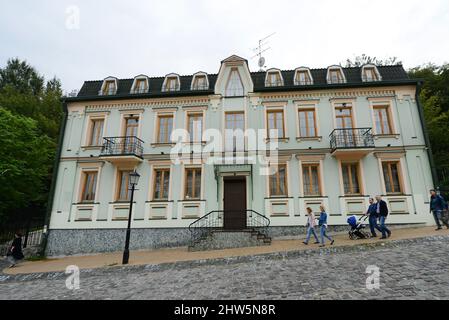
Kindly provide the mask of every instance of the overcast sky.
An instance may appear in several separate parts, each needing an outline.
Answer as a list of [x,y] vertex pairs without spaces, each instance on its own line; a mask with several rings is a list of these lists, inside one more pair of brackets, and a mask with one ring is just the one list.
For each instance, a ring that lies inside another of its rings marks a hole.
[[69,91],[80,88],[84,80],[102,79],[110,75],[122,78],[131,78],[139,74],[162,76],[168,73],[191,74],[199,70],[214,73],[218,72],[220,61],[233,53],[248,59],[252,72],[257,70],[257,59],[251,59],[254,54],[252,48],[256,47],[259,39],[276,32],[269,40],[270,50],[264,54],[268,67],[291,69],[301,66],[326,67],[363,53],[380,58],[397,56],[407,68],[430,62],[441,64],[449,61],[449,0],[366,0],[252,1],[246,0],[170,1],[59,0],[24,0],[16,1],[0,0],[0,67],[4,67],[8,58],[15,57],[26,60],[48,78],[55,75],[62,80],[64,90]]

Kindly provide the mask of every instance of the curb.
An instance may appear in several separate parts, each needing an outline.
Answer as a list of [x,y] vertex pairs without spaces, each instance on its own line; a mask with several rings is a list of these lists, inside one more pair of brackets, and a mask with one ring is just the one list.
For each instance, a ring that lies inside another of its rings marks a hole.
[[[348,245],[337,247],[318,248],[302,250],[266,253],[254,255],[196,260],[163,263],[159,264],[152,264],[128,266],[119,266],[103,267],[91,269],[80,269],[80,276],[88,276],[103,275],[113,273],[122,273],[145,271],[156,272],[205,266],[224,266],[242,263],[257,262],[262,262],[268,260],[283,260],[301,257],[309,258],[310,257],[326,255],[337,253],[362,252],[402,247],[424,242],[430,245],[443,242],[449,244],[449,236],[432,236],[420,238],[396,240],[385,242],[379,241],[379,242],[356,245]],[[0,283],[19,282],[37,280],[51,280],[64,279],[68,276],[62,271],[51,272],[9,275],[4,273],[0,273]],[[0,268],[4,264],[0,262]]]

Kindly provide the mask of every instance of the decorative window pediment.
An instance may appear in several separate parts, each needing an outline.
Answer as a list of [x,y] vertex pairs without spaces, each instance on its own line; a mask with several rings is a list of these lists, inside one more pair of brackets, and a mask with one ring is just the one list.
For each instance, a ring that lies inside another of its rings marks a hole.
[[109,77],[105,79],[104,78],[103,83],[101,89],[99,92],[99,95],[114,95],[117,93],[118,83],[118,79],[114,77]]
[[377,67],[375,65],[371,64],[368,64],[363,66],[361,71],[362,81],[365,82],[370,82],[381,81],[382,79]]
[[166,76],[163,83],[162,90],[164,92],[168,92],[179,91],[180,89],[180,79],[178,74],[170,74]]
[[266,71],[265,84],[266,87],[271,87],[282,86],[285,84],[284,83],[281,71],[278,69],[271,69]]
[[294,85],[312,85],[313,83],[313,79],[309,68],[304,67],[300,67],[295,70]]
[[191,90],[207,90],[209,89],[209,85],[208,78],[207,74],[203,72],[199,72],[195,74],[194,73],[192,80],[191,86]]
[[132,94],[147,93],[149,89],[149,81],[147,76],[143,75],[138,75],[140,76],[135,77],[131,88],[131,92]]
[[330,84],[337,84],[346,83],[346,79],[345,75],[341,66],[332,66],[328,68],[327,73],[327,83]]

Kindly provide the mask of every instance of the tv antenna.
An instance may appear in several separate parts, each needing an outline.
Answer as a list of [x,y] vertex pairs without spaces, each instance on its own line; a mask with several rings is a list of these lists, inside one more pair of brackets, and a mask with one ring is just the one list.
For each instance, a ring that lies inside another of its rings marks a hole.
[[270,47],[266,47],[267,43],[267,39],[274,35],[276,33],[275,32],[263,38],[258,41],[259,45],[255,48],[254,47],[253,52],[256,52],[256,56],[255,54],[251,59],[258,57],[258,65],[260,69],[259,71],[264,71],[263,68],[265,67],[265,63],[266,61],[262,54],[272,48]]

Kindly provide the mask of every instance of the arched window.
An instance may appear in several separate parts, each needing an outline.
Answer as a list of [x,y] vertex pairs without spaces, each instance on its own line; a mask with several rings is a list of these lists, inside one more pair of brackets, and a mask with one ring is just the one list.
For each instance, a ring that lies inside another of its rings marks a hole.
[[162,92],[166,92],[179,91],[180,89],[180,82],[179,75],[175,74],[170,74],[166,76],[162,87]]
[[344,74],[343,69],[339,66],[332,66],[328,68],[327,75],[327,80],[328,84],[337,84],[346,83],[346,78]]
[[312,85],[313,83],[313,79],[309,68],[301,67],[302,68],[298,68],[295,70],[294,85]]
[[105,79],[104,79],[99,95],[115,95],[117,91],[118,83],[118,82],[117,78],[113,77],[109,77]]
[[363,66],[361,72],[362,72],[361,77],[362,75],[362,81],[365,82],[370,82],[381,81],[381,76],[376,66],[372,64],[368,64]]
[[135,76],[131,90],[131,93],[134,94],[143,93],[147,93],[149,88],[149,84],[148,77],[143,75],[140,75],[136,77]]
[[283,78],[280,70],[276,69],[269,69],[271,70],[267,70],[266,75],[265,81],[265,85],[266,87],[270,87],[283,86],[284,84]]
[[239,72],[238,72],[237,68],[233,68],[230,73],[228,81],[226,87],[225,95],[228,97],[237,96],[243,96],[244,94],[244,89]]
[[205,90],[209,89],[209,84],[207,74],[203,72],[199,72],[193,75],[191,86],[191,90]]

